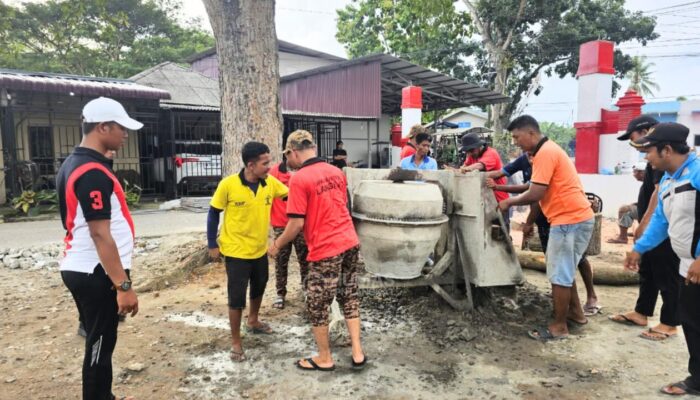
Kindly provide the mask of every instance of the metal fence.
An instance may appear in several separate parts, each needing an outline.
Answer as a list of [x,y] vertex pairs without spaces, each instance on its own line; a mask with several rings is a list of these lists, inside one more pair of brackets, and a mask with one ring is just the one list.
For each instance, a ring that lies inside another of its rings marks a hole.
[[290,133],[298,129],[306,130],[313,134],[318,148],[318,156],[328,161],[332,160],[332,155],[333,151],[336,147],[336,143],[341,140],[341,121],[338,119],[333,119],[310,117],[284,116],[284,126],[283,145],[286,145],[286,139]]
[[[80,123],[75,110],[43,109],[33,106],[28,108],[16,107],[13,111],[14,149],[5,149],[6,152],[12,152],[17,165],[8,165],[7,168],[15,168],[12,175],[21,182],[8,182],[7,186],[11,191],[10,195],[15,196],[20,193],[12,193],[13,188],[20,190],[35,189],[55,189],[56,174],[62,163],[80,143],[82,138]],[[136,132],[129,132],[129,138],[122,149],[118,151],[114,159],[114,171],[124,186],[126,182],[130,185],[140,186],[144,196],[156,196],[164,194],[157,186],[154,177],[154,159],[152,149],[158,146],[158,113],[152,110],[132,112],[133,117],[144,123],[144,128]]]

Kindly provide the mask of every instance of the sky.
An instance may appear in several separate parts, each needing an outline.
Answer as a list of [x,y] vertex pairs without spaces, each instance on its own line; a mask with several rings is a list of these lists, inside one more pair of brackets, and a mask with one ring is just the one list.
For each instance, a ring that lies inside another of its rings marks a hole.
[[[635,42],[621,45],[629,55],[648,56],[648,61],[655,64],[652,68],[653,78],[661,87],[648,102],[673,100],[677,97],[700,98],[700,1],[680,0],[627,0],[626,7],[631,10],[648,11],[648,15],[657,15],[657,32],[661,36],[645,48]],[[336,10],[350,4],[351,0],[276,0],[276,30],[279,38],[296,44],[339,56],[346,57],[344,49],[335,38],[336,28]],[[549,121],[572,125],[576,118],[577,82],[574,77],[560,78],[542,76],[541,81],[543,89],[540,95],[528,97],[524,111],[543,121]],[[201,0],[183,0],[183,18],[199,18],[201,27],[211,31],[205,8]],[[623,93],[629,82],[621,81]],[[463,7],[462,2],[456,2],[457,7]],[[21,0],[11,0],[12,4]]]

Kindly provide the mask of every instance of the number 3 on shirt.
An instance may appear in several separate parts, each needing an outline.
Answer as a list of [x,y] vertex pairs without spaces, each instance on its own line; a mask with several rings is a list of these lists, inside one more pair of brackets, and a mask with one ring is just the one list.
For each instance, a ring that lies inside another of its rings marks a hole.
[[100,191],[93,191],[89,194],[91,199],[93,199],[92,206],[93,210],[99,210],[103,209],[103,205],[102,194]]

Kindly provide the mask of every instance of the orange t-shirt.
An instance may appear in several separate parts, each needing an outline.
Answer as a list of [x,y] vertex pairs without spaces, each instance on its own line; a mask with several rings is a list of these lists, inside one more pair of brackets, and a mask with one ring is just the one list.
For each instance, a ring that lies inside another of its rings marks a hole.
[[590,203],[587,199],[583,186],[573,163],[564,150],[551,140],[547,140],[536,153],[533,159],[533,170],[531,182],[548,186],[545,195],[540,201],[541,208],[551,225],[560,225],[580,223],[594,217]]

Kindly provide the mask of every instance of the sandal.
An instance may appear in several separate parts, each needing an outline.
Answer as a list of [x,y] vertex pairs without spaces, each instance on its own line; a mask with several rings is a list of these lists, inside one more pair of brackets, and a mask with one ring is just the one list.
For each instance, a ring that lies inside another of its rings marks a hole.
[[584,315],[585,316],[587,317],[592,316],[599,314],[602,309],[602,306],[596,305],[594,306],[585,306],[583,307]]
[[368,359],[368,357],[367,356],[363,354],[364,359],[360,362],[355,362],[354,358],[351,355],[352,369],[355,370],[362,370],[366,366]]
[[609,316],[608,319],[614,322],[625,325],[646,327],[647,326],[646,322],[645,324],[639,324],[623,314],[617,314],[615,315]]
[[610,244],[627,244],[628,242],[628,240],[622,240],[618,238],[610,238],[612,239],[607,239],[607,241],[606,242]]
[[568,338],[568,334],[558,336],[554,336],[551,332],[548,327],[539,327],[534,330],[528,331],[528,336],[535,340],[540,340],[545,342],[549,341],[553,341],[562,340]]
[[244,353],[241,349],[240,353],[239,351],[231,350],[230,353],[230,359],[235,362],[241,362],[246,360],[246,358]]
[[[661,393],[674,396],[682,396],[687,394],[692,395],[700,395],[700,390],[695,389],[691,388],[687,385],[685,381],[681,381],[665,386],[660,389]],[[674,392],[673,390],[674,388],[682,390],[682,392]]]
[[[335,365],[334,365],[330,367],[321,367],[316,364],[311,357],[310,357],[300,360],[299,360],[295,363],[297,367],[298,368],[303,370],[312,371],[330,372],[335,370]],[[311,367],[307,367],[303,365],[302,365],[302,361],[306,361],[310,366]]]
[[272,305],[273,308],[280,309],[284,309],[285,305],[285,301],[284,297],[280,296],[278,296],[275,300]]
[[255,327],[247,325],[247,330],[249,333],[256,334],[271,334],[274,332],[269,325],[269,324],[261,322],[259,326]]
[[641,332],[639,336],[644,339],[652,341],[657,341],[657,342],[666,340],[673,337],[678,334],[671,334],[663,332],[649,328],[649,329]]

